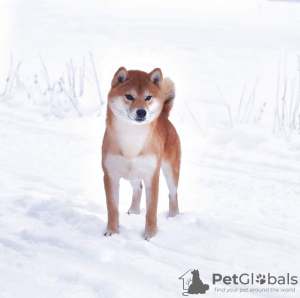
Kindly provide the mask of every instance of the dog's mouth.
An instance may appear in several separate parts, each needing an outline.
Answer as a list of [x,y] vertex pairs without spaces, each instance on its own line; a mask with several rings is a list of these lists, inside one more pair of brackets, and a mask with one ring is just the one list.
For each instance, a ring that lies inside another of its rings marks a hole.
[[132,121],[139,123],[141,123],[145,121],[146,121],[146,117],[137,117],[133,119],[128,115],[128,118]]
[[135,117],[135,121],[139,123],[144,122],[146,119],[146,117],[141,118],[137,117],[136,119]]

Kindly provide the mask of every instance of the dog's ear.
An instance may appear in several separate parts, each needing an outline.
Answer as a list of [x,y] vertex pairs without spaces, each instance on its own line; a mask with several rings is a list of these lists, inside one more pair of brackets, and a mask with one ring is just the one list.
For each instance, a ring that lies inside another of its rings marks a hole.
[[112,87],[113,87],[126,81],[129,79],[129,75],[128,72],[125,67],[120,67],[116,73],[115,74],[112,81]]
[[151,72],[149,74],[149,78],[150,80],[154,85],[161,86],[161,85],[163,78],[162,72],[160,68],[156,68]]

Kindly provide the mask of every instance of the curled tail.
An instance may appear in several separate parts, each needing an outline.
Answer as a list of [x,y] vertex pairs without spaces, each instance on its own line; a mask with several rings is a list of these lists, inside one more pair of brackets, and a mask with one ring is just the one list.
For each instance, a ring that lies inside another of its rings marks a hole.
[[168,78],[164,78],[162,84],[162,89],[164,97],[164,104],[163,109],[161,115],[167,117],[168,117],[171,110],[172,109],[175,96],[175,88],[174,84],[172,80]]

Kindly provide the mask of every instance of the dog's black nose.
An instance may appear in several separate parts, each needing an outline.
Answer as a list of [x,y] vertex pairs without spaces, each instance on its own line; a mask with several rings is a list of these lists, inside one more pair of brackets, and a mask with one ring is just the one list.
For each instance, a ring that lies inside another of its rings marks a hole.
[[145,109],[139,109],[136,111],[138,118],[144,118],[145,117],[147,112],[146,111]]

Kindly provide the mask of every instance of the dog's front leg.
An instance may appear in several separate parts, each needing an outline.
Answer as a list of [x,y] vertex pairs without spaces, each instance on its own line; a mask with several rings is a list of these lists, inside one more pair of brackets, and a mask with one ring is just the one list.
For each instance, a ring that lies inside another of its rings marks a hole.
[[146,194],[147,207],[146,216],[145,236],[145,240],[148,240],[156,234],[157,230],[157,207],[158,203],[159,181],[159,170],[156,170],[156,171],[153,176],[152,179],[144,179]]
[[112,179],[107,173],[104,176],[104,181],[106,196],[107,207],[108,213],[108,220],[107,227],[106,231],[104,235],[107,236],[112,236],[110,235],[118,232],[119,222],[119,213],[118,209],[119,199],[119,180],[121,179],[114,178],[116,179]]

